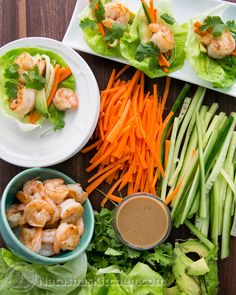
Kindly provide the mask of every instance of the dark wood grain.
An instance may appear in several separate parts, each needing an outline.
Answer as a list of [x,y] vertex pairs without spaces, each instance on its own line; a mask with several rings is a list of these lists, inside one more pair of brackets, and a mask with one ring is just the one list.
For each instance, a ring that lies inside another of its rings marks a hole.
[[[20,37],[29,36],[38,36],[54,38],[58,40],[62,40],[72,15],[76,0],[0,0],[0,46],[1,46]],[[231,239],[231,257],[219,263],[220,283],[220,294],[225,295],[236,295],[236,239]],[[64,162],[53,167],[77,180],[81,182],[83,186],[86,186],[89,175],[84,172],[87,166],[90,155],[83,155],[79,153],[72,158]],[[120,64],[109,61],[105,59],[82,53],[81,55],[87,62],[93,71],[97,79],[100,89],[104,89],[109,75],[114,66],[121,68]],[[225,112],[236,111],[236,99],[213,91],[207,91],[205,103],[209,105],[214,101],[218,102],[220,106],[220,110]],[[23,168],[11,165],[0,159],[0,195],[9,181],[18,173],[23,170]],[[167,106],[168,110],[183,85],[183,81],[172,80],[170,95]],[[189,237],[189,233],[186,229],[182,227],[178,231],[174,230],[169,240],[181,239]],[[95,208],[97,208],[100,201],[100,197],[98,193],[94,193],[90,198]],[[164,79],[158,79],[159,90],[162,91],[164,84]],[[149,79],[147,79],[147,87],[153,82]],[[5,244],[0,240],[0,246]],[[191,90],[194,91],[195,87],[194,85]],[[104,185],[102,189],[108,189]],[[236,2],[236,0],[231,0],[231,2]]]

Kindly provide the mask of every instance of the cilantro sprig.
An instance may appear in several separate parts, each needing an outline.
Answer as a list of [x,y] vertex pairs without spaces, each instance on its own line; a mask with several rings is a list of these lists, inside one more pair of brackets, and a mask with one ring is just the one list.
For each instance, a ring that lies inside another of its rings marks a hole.
[[114,41],[118,39],[119,40],[123,35],[126,29],[126,25],[117,23],[113,23],[111,31],[110,29],[106,29],[106,35],[104,36],[104,40],[110,43],[110,44],[114,42]]
[[207,17],[206,17],[203,23],[200,28],[201,33],[202,32],[211,31],[215,38],[216,37],[220,37],[223,32],[223,31],[227,30],[235,34],[236,32],[236,24],[234,20],[228,21],[225,24],[223,21],[219,16],[209,16]]
[[15,64],[10,65],[9,67],[5,69],[4,76],[5,78],[12,79],[18,79],[20,75],[19,74],[18,69],[19,71],[19,65],[15,63]]
[[174,18],[170,15],[166,13],[163,14],[159,17],[161,18],[167,23],[171,25],[172,25],[176,22],[175,19],[176,18]]
[[12,99],[16,98],[17,96],[18,86],[19,86],[17,82],[16,81],[12,82],[14,81],[7,81],[5,84],[5,88],[7,96]]
[[104,6],[101,0],[91,0],[90,3],[90,7],[94,18],[96,22],[100,23],[102,22],[104,18],[105,10]]
[[136,50],[135,59],[140,62],[144,60],[146,58],[150,58],[149,63],[149,69],[151,70],[155,69],[158,65],[158,60],[159,48],[152,42],[147,42],[149,43],[141,44],[139,45]]
[[46,79],[39,73],[39,69],[37,65],[32,69],[34,70],[29,70],[28,72],[23,74],[24,78],[25,78],[26,82],[25,84],[26,88],[34,89],[38,90],[42,90],[44,88],[46,81]]

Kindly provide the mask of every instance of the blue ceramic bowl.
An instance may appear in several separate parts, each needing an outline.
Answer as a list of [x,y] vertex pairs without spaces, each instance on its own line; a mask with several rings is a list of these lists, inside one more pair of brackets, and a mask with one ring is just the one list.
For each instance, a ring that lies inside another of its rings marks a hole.
[[62,254],[51,257],[46,257],[35,253],[23,245],[19,240],[10,227],[6,217],[6,211],[12,204],[20,202],[15,198],[16,192],[20,190],[25,182],[34,178],[40,177],[40,180],[44,180],[54,178],[63,178],[66,184],[71,184],[76,182],[64,174],[58,171],[52,169],[42,168],[33,168],[24,171],[15,176],[9,183],[3,193],[0,206],[1,213],[0,214],[0,228],[1,234],[5,242],[11,251],[21,258],[29,262],[34,263],[48,265],[63,263],[72,259],[78,256],[85,251],[91,241],[94,229],[94,219],[93,210],[90,201],[88,200],[83,204],[84,208],[84,218],[85,230],[83,235],[82,235],[80,243],[75,250],[62,252]]

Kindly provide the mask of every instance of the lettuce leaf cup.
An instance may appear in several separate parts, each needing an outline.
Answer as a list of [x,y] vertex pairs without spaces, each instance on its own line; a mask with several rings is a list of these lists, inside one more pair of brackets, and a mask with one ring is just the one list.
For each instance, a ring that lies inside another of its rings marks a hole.
[[191,65],[198,75],[201,78],[212,83],[213,87],[218,88],[228,88],[235,82],[236,74],[236,49],[235,45],[236,35],[236,24],[234,20],[229,20],[225,24],[221,18],[224,11],[230,6],[226,3],[223,3],[209,11],[204,15],[192,19],[189,23],[188,37],[186,43],[186,50],[187,58]]
[[84,37],[89,47],[95,52],[101,55],[117,57],[121,57],[120,46],[120,40],[125,33],[129,32],[132,23],[135,15],[126,7],[117,1],[99,0],[90,0],[90,3],[79,16],[80,26],[84,34]]
[[42,125],[45,120],[49,119],[55,131],[63,128],[65,124],[64,118],[66,110],[72,108],[76,109],[78,106],[78,99],[74,91],[76,87],[75,79],[70,69],[64,60],[58,55],[51,51],[38,48],[18,48],[8,51],[0,57],[0,109],[4,115],[16,121],[22,131],[30,131]]
[[128,60],[131,65],[141,70],[151,78],[165,76],[181,68],[185,59],[185,53],[183,49],[184,48],[187,35],[187,26],[179,26],[176,22],[172,15],[171,4],[170,0],[150,0],[149,5],[143,0],[142,1],[142,7],[135,18],[130,30],[129,34],[125,34],[121,41],[121,55]]

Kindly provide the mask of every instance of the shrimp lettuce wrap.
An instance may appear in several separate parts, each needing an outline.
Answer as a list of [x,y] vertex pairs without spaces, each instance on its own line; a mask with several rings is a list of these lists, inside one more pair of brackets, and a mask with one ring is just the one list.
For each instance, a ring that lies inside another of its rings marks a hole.
[[121,50],[122,56],[128,60],[130,64],[146,73],[150,77],[152,78],[164,76],[177,70],[182,67],[185,57],[185,53],[183,49],[185,45],[187,34],[186,26],[181,27],[176,22],[172,15],[170,1],[166,0],[150,0],[149,5],[143,0],[141,0],[142,6],[134,20],[134,21],[131,27],[130,33],[124,36],[121,41]]
[[121,57],[120,48],[120,40],[123,35],[130,30],[130,27],[134,18],[134,14],[126,7],[117,1],[97,0],[90,0],[90,3],[85,9],[79,17],[80,21],[80,26],[83,31],[85,40],[91,49],[97,53],[101,55]]
[[[53,52],[38,48],[18,48],[9,51],[0,57],[0,108],[3,114],[16,120],[25,126],[40,126],[44,120],[49,119],[53,125],[54,131],[63,128],[65,124],[64,119],[66,110],[72,108],[76,109],[78,105],[78,100],[75,92],[75,79],[70,69],[64,60],[59,56]],[[27,131],[34,128],[21,128]]]
[[230,20],[224,23],[221,18],[222,14],[229,5],[226,3],[221,4],[204,15],[190,20],[189,25],[189,30],[186,45],[187,58],[195,71],[201,78],[212,83],[213,87],[222,88],[230,87],[234,83],[236,76],[236,46],[235,48],[236,40],[236,24],[234,20]]

